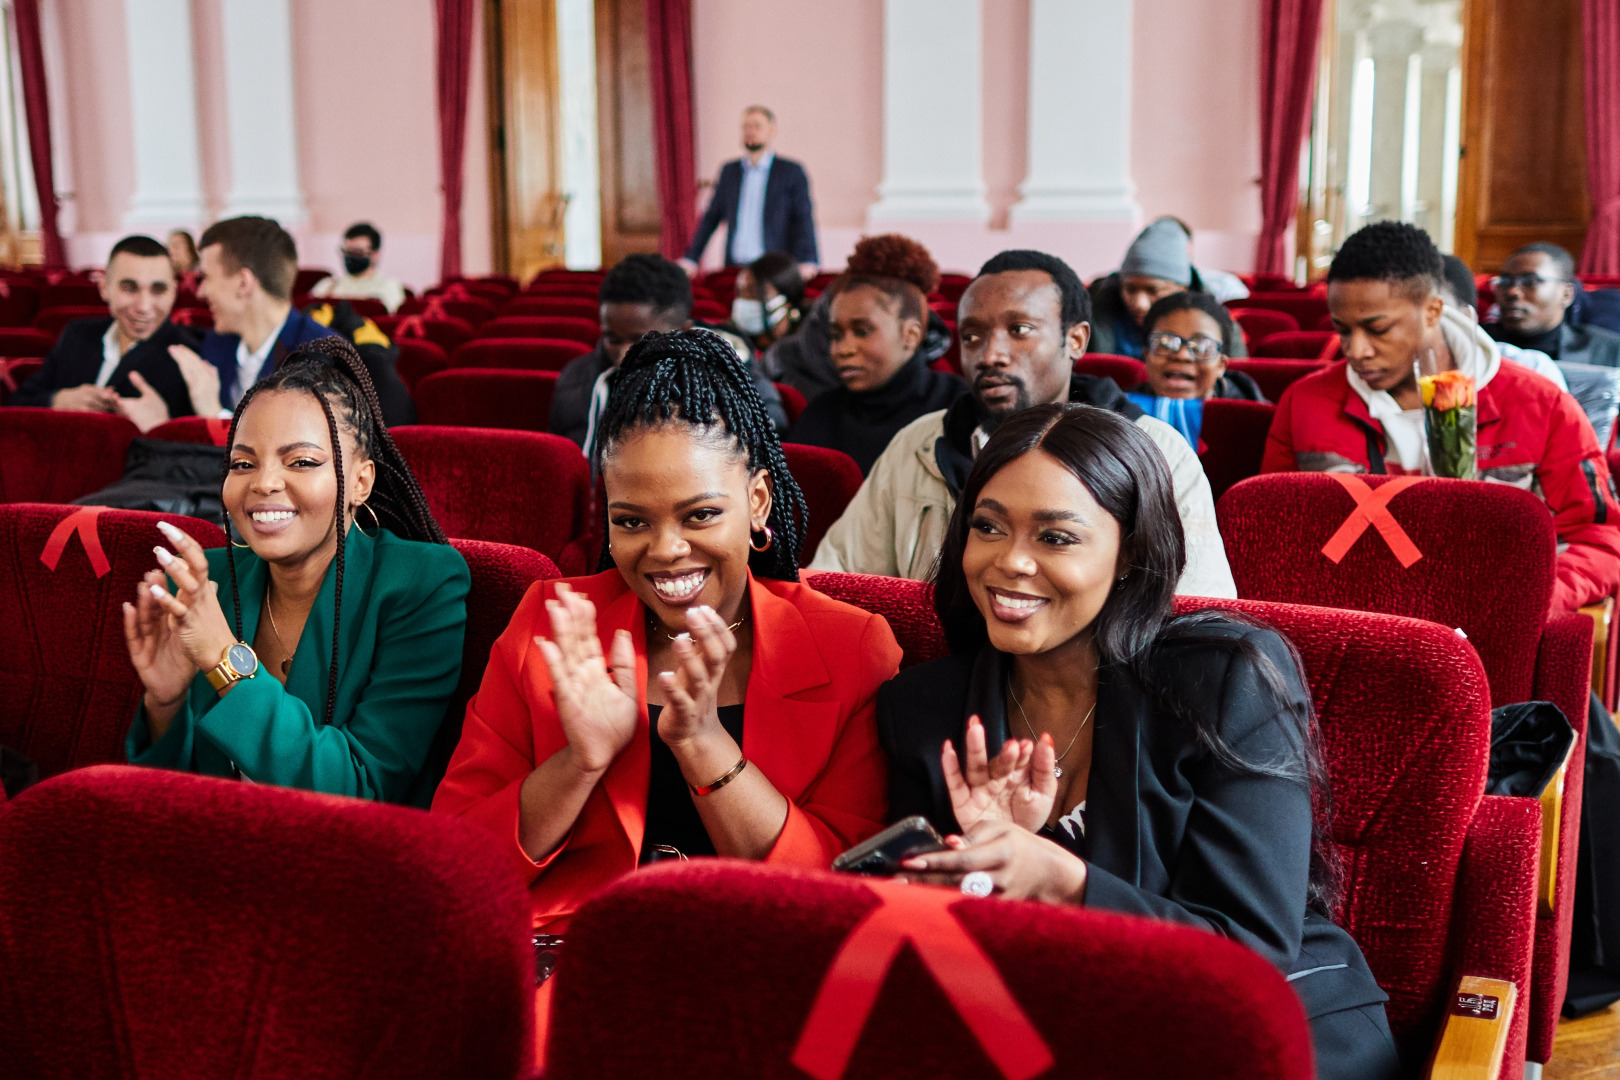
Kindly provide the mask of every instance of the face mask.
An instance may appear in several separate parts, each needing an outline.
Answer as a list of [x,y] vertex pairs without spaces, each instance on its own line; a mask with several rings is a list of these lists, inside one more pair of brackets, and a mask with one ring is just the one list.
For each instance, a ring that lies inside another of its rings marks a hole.
[[351,276],[358,276],[371,267],[371,256],[348,253],[344,253],[343,260],[345,271]]
[[732,322],[742,332],[751,336],[760,336],[780,323],[787,313],[787,298],[779,295],[766,303],[739,297],[734,299],[732,307]]

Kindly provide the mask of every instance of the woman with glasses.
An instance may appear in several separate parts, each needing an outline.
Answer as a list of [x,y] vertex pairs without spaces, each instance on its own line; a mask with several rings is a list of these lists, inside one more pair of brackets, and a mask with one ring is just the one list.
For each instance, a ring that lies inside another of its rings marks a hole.
[[1228,370],[1222,343],[1234,332],[1234,324],[1223,305],[1207,293],[1186,291],[1170,295],[1155,302],[1144,317],[1146,381],[1131,389],[1127,396],[1147,413],[1175,427],[1195,449],[1199,446],[1203,402],[1211,397],[1258,401],[1267,400],[1249,376]]

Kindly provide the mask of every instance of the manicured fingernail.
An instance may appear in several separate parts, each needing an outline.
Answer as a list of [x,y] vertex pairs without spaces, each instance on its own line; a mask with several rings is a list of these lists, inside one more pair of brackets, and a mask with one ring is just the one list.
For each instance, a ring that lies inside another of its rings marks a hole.
[[167,596],[166,590],[162,587],[157,585],[152,585],[148,587],[154,598],[161,599]]
[[174,561],[174,557],[168,550],[161,546],[155,546],[153,550],[158,560],[161,564],[166,565]]
[[173,525],[165,521],[159,521],[156,527],[172,540],[178,541],[183,535],[181,531]]
[[902,861],[900,865],[908,869],[921,870],[926,870],[928,865],[926,860],[921,858],[910,858]]

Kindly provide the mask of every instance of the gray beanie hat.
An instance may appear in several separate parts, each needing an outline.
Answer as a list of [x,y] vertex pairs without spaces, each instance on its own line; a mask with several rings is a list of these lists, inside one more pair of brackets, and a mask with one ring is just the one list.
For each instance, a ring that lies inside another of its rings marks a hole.
[[1135,238],[1125,256],[1120,268],[1121,276],[1141,276],[1165,279],[1184,286],[1191,286],[1192,270],[1189,253],[1189,238],[1181,225],[1172,218],[1160,218],[1149,225]]

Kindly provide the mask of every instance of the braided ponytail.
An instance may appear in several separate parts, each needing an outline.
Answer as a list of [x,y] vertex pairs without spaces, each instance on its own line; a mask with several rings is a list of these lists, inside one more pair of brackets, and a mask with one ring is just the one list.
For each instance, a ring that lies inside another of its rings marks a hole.
[[[801,490],[789,471],[779,438],[756,389],[752,368],[724,340],[706,329],[695,329],[666,333],[649,333],[631,348],[618,369],[609,399],[598,425],[596,467],[633,428],[663,424],[678,419],[702,429],[718,428],[735,440],[747,457],[750,471],[765,469],[772,484],[772,501],[767,523],[775,540],[765,552],[750,551],[749,565],[754,575],[793,582],[799,579],[798,562],[809,512]],[[605,538],[608,534],[605,505],[600,511],[604,543],[598,570],[608,570],[615,566]]]
[[[335,712],[348,520],[341,429],[350,430],[360,456],[373,461],[377,472],[367,504],[372,508],[380,525],[405,540],[443,544],[449,542],[433,516],[423,492],[381,420],[382,411],[371,376],[351,343],[341,337],[328,336],[298,347],[271,373],[248,390],[234,411],[225,445],[234,447],[239,424],[250,402],[262,391],[310,393],[320,405],[327,421],[337,493],[334,510],[334,529],[336,534],[333,633],[323,722],[332,724]],[[245,640],[234,545],[226,550],[237,640]],[[228,452],[224,467],[228,477],[230,464]]]

